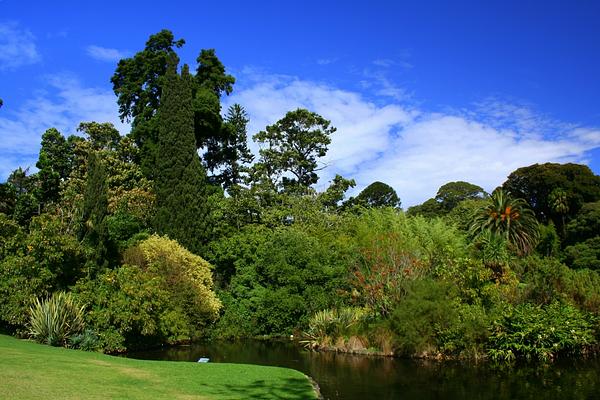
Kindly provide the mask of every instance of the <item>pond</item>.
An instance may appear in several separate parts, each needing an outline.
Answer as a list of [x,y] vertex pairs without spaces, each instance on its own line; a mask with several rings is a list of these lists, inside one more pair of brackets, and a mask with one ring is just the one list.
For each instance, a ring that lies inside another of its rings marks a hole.
[[494,367],[488,364],[475,365],[471,363],[447,362],[426,362],[380,357],[373,357],[323,352],[309,352],[294,342],[260,341],[215,342],[157,350],[129,353],[128,357],[141,359],[187,361],[195,362],[202,357],[209,357],[211,362],[242,363],[294,368],[312,377],[319,385],[325,399],[365,400],[404,399],[413,400],[448,399],[600,399],[600,360],[566,361],[546,366],[535,366],[525,365],[509,368]]

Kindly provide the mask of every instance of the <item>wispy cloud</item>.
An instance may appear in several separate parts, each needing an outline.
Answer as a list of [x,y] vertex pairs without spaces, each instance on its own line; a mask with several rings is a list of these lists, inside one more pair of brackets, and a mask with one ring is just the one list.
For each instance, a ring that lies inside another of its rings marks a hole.
[[372,63],[377,66],[386,68],[391,66],[395,64],[393,60],[389,59],[377,59],[372,62]]
[[28,30],[22,28],[15,22],[5,22],[0,24],[0,70],[13,70],[19,67],[36,63],[40,61],[41,57],[36,47],[34,35]]
[[69,33],[67,29],[64,29],[56,31],[46,33],[46,38],[49,39],[63,39],[68,37],[69,35]]
[[86,53],[91,57],[97,60],[109,62],[114,62],[118,61],[127,56],[127,52],[116,49],[103,47],[94,45],[90,45],[86,47]]
[[115,97],[111,91],[105,89],[85,87],[76,76],[67,74],[49,76],[45,78],[47,86],[17,110],[3,109],[0,115],[0,136],[1,140],[0,155],[0,179],[4,180],[12,170],[19,166],[28,167],[33,167],[37,158],[41,136],[48,128],[55,127],[65,135],[74,134],[79,123],[85,121],[112,122],[122,134],[129,132],[128,126],[120,122]]
[[319,59],[316,61],[318,65],[329,65],[334,63],[338,61],[338,58],[321,58],[323,59]]
[[396,101],[404,101],[410,96],[405,89],[399,86],[389,79],[385,70],[378,70],[374,71],[366,68],[363,72],[363,77],[366,78],[361,81],[361,86],[364,88],[369,88],[378,96],[390,97]]
[[377,59],[372,61],[372,64],[378,67],[385,68],[396,67],[400,67],[404,69],[409,69],[414,68],[412,64],[405,60],[397,60],[387,59],[383,58],[385,59]]
[[[586,162],[586,152],[600,147],[600,130],[593,127],[576,127],[572,124],[558,123],[564,128],[559,136],[544,135],[548,118],[539,116],[530,110],[514,114],[514,121],[491,123],[492,116],[477,107],[467,112],[434,113],[413,107],[399,100],[381,104],[370,101],[362,94],[292,77],[255,75],[241,77],[240,81],[252,82],[227,99],[229,103],[238,102],[245,106],[251,118],[249,132],[254,133],[281,118],[287,111],[300,107],[308,108],[331,120],[337,129],[324,162],[329,166],[322,171],[319,185],[322,190],[336,173],[358,180],[357,192],[377,179],[393,186],[399,194],[405,207],[420,203],[434,195],[440,186],[450,181],[466,180],[491,190],[502,183],[509,173],[520,167],[540,162]],[[380,94],[380,82],[371,85],[371,93]],[[499,118],[503,112],[498,108],[491,111]]]

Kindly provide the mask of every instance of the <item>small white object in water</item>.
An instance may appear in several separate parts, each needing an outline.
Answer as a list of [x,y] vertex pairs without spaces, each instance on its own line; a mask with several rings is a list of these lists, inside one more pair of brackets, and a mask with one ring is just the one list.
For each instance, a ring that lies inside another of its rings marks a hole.
[[209,362],[209,358],[207,358],[201,357],[203,358],[199,358],[197,362],[200,363],[207,363]]

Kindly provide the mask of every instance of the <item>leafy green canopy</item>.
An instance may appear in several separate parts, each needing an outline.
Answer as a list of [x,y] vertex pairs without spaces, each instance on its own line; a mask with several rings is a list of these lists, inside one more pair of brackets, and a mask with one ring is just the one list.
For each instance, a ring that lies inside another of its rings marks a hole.
[[162,89],[161,78],[166,72],[170,61],[178,58],[174,49],[182,47],[185,43],[184,39],[175,40],[171,31],[163,30],[158,33],[150,36],[143,51],[139,52],[133,57],[120,60],[114,75],[111,79],[114,91],[118,98],[119,112],[122,120],[132,120],[134,127],[152,118],[158,110]]
[[254,135],[254,139],[268,146],[260,150],[261,157],[258,166],[274,184],[279,184],[286,192],[306,193],[309,188],[318,181],[317,171],[321,169],[318,165],[318,158],[325,156],[331,142],[330,135],[335,132],[336,128],[330,126],[330,121],[315,113],[304,109],[299,109],[289,112],[281,119],[274,124],[266,127],[266,129]]
[[225,189],[241,184],[247,178],[248,168],[243,165],[251,163],[254,157],[248,147],[247,140],[247,125],[249,121],[248,115],[244,108],[239,104],[232,104],[227,111],[219,140],[210,140],[207,144],[208,149],[204,156],[205,164],[211,167],[211,171],[213,174],[213,181],[221,183]]
[[41,146],[38,159],[36,166],[39,170],[38,174],[41,184],[41,193],[40,200],[45,203],[59,200],[60,184],[68,178],[71,170],[69,144],[63,135],[54,128],[50,128],[42,136]]
[[435,198],[431,198],[427,200],[422,204],[410,207],[406,212],[410,215],[419,215],[431,218],[444,215],[452,211],[461,203],[467,200],[477,200],[485,198],[488,194],[481,187],[464,181],[448,182],[439,188]]
[[[161,102],[165,75],[171,63],[177,67],[179,60],[175,50],[185,43],[183,39],[175,40],[172,31],[163,30],[149,37],[144,49],[132,57],[121,60],[111,80],[114,92],[118,97],[119,109],[121,120],[132,120],[132,136],[140,149],[139,162],[147,177],[154,177],[156,163],[160,130],[157,115]],[[203,148],[206,152],[205,166],[211,170],[218,168],[223,161],[223,153],[213,156],[212,152],[219,152],[222,140],[233,132],[223,129],[221,113],[220,97],[222,93],[230,94],[235,80],[232,76],[225,73],[225,68],[216,55],[214,49],[203,49],[197,59],[198,65],[196,75],[185,81],[192,93],[193,125],[196,148]]]
[[400,199],[394,189],[390,186],[382,182],[376,181],[367,186],[355,199],[350,199],[349,202],[354,205],[358,205],[369,208],[374,207],[386,207],[399,208],[401,204]]
[[441,206],[444,210],[449,211],[455,208],[462,201],[470,199],[479,199],[485,197],[486,194],[482,187],[463,181],[458,181],[445,184],[438,189],[435,199]]
[[[561,222],[558,217],[564,215],[569,219],[575,216],[584,203],[600,200],[600,176],[595,175],[588,166],[570,163],[566,164],[547,163],[543,164],[536,164],[518,169],[510,174],[505,183],[501,186],[515,198],[521,198],[528,202],[540,220],[545,221],[552,219],[557,225]],[[557,209],[551,200],[551,193],[558,188],[565,192],[567,201],[567,213],[563,207]]]
[[191,253],[176,242],[167,238],[154,235],[138,243],[123,254],[124,264],[114,269],[105,271],[96,278],[89,280],[80,280],[74,290],[79,301],[87,306],[86,323],[98,333],[101,347],[108,351],[121,351],[132,348],[191,340],[203,336],[205,327],[216,319],[221,305],[214,292],[210,265],[200,257]]
[[596,201],[596,202],[584,204],[575,218],[571,220],[567,226],[567,243],[571,244],[589,239],[600,235],[600,201]]

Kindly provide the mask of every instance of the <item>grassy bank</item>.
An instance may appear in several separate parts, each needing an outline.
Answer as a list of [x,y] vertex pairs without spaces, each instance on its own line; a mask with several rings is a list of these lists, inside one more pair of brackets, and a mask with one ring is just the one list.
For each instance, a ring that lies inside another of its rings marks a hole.
[[298,371],[280,368],[235,364],[204,364],[188,362],[143,361],[109,356],[101,354],[49,347],[0,335],[0,371],[1,375],[0,398],[21,399],[105,399],[109,398],[132,399],[315,399],[316,395],[307,378]]

